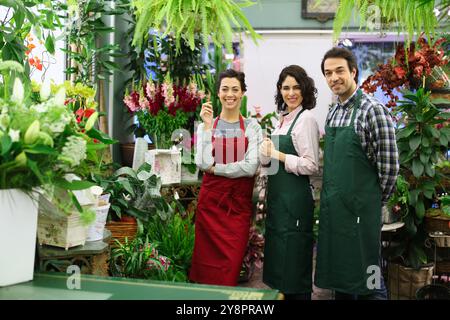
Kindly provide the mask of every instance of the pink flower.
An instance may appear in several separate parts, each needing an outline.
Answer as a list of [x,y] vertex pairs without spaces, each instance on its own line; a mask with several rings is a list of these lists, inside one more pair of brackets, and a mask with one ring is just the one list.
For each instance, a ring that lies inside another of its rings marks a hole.
[[124,97],[123,101],[128,108],[130,112],[135,112],[139,110],[140,109],[139,100],[139,95],[136,91],[132,91],[130,95]]

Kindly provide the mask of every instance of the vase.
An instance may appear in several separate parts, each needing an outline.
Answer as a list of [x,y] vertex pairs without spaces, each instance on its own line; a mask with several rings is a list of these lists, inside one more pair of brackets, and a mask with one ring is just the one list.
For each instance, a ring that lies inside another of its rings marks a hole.
[[0,287],[11,285],[32,280],[33,276],[35,254],[38,207],[37,202],[34,198],[35,194],[29,195],[18,189],[6,189],[0,191],[0,205],[1,203],[0,215]]

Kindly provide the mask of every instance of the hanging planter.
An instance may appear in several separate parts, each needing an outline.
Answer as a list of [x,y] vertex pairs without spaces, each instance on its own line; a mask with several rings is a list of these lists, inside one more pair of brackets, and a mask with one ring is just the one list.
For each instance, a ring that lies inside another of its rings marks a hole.
[[35,252],[37,222],[38,206],[31,196],[18,189],[5,189],[0,191],[0,201],[1,205],[0,216],[0,287],[33,280],[33,275]]
[[253,29],[243,13],[241,9],[255,4],[255,2],[248,0],[235,1],[233,0],[199,0],[195,1],[187,0],[155,0],[151,1],[145,0],[135,0],[131,2],[135,10],[137,21],[132,45],[140,51],[143,43],[147,40],[149,29],[153,28],[159,30],[164,30],[164,36],[172,32],[177,43],[177,48],[180,48],[180,38],[183,37],[189,44],[192,51],[195,47],[195,38],[196,34],[200,35],[204,45],[208,48],[210,38],[215,45],[222,47],[224,44],[228,52],[232,52],[232,40],[234,31],[248,31],[255,42],[260,37]]

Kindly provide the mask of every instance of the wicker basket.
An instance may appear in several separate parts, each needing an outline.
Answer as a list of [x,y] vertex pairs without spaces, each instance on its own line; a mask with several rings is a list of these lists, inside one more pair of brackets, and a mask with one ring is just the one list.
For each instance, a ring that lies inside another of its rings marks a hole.
[[115,238],[116,239],[123,244],[126,237],[130,242],[136,237],[137,229],[137,223],[134,219],[134,221],[110,221],[106,223],[106,228],[111,231],[112,236],[109,244],[113,247],[116,246]]
[[434,266],[423,267],[418,270],[402,266],[402,265],[390,262],[388,265],[388,281],[390,297],[391,300],[413,300],[418,289],[426,285],[431,284]]
[[445,233],[450,234],[450,218],[448,218],[440,216],[435,216],[437,217],[425,217],[425,228],[428,233],[437,232],[441,232]]

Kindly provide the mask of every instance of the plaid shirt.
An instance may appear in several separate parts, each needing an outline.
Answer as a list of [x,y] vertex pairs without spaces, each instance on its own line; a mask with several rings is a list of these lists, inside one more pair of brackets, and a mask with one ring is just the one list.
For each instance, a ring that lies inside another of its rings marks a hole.
[[[372,163],[377,165],[383,203],[386,203],[394,189],[399,169],[398,152],[396,143],[395,130],[389,110],[377,100],[373,97],[368,95],[363,92],[361,99],[361,103],[357,111],[355,123],[355,132],[359,136],[363,149]],[[326,124],[331,127],[340,127],[349,126],[352,115],[353,107],[353,103],[356,98],[356,91],[348,100],[343,103],[338,103],[331,108],[326,120]]]

